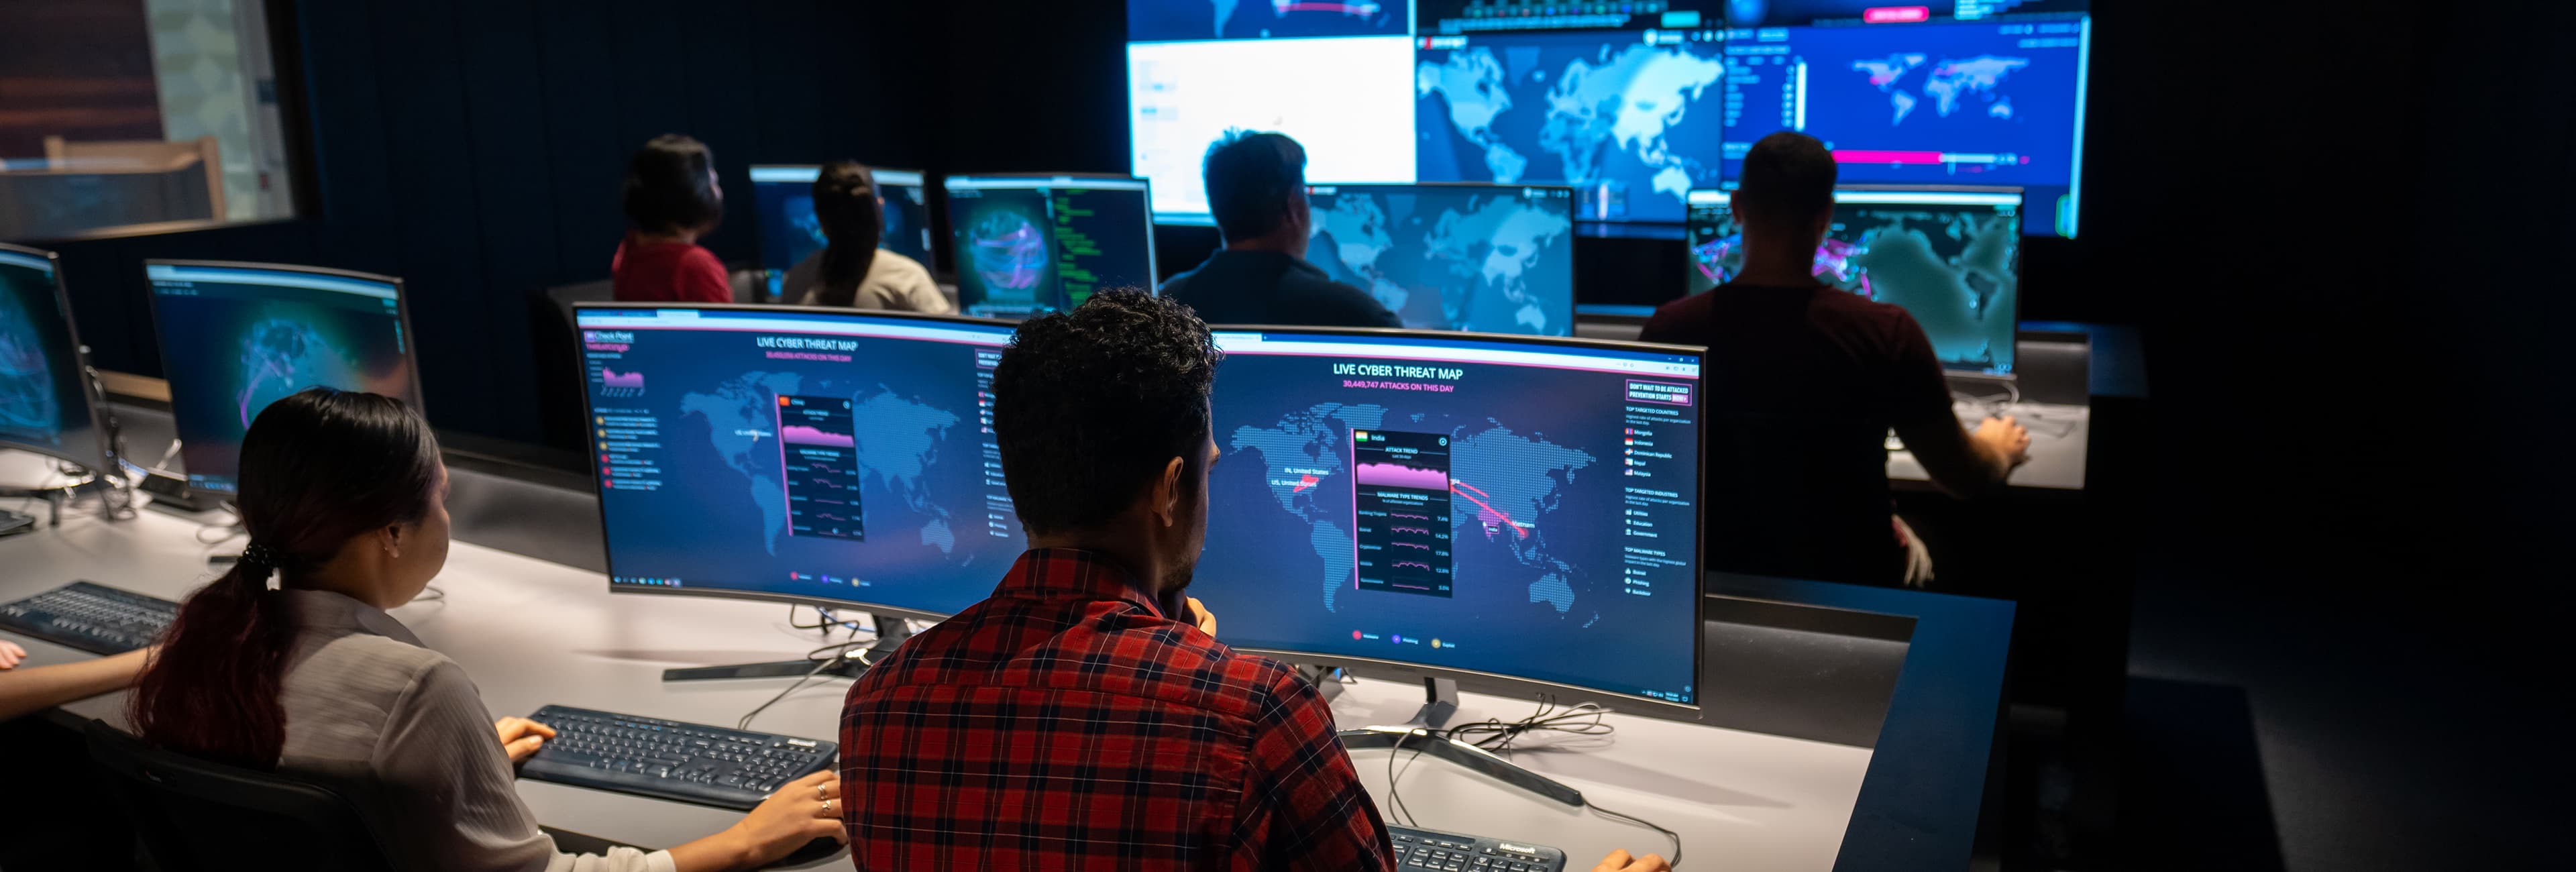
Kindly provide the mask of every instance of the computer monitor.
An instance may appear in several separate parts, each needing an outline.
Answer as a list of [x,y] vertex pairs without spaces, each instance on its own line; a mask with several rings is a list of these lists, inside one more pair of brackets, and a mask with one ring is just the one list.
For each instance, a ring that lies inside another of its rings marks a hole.
[[1313,220],[1307,259],[1335,279],[1370,292],[1410,328],[1559,336],[1571,335],[1573,327],[1573,191],[1563,187],[1469,184],[1425,184],[1417,185],[1315,185],[1308,190]]
[[[772,272],[773,282],[827,243],[813,210],[812,185],[819,174],[819,165],[756,165],[750,168],[761,236],[761,265]],[[928,191],[921,170],[870,168],[885,208],[881,250],[898,252],[936,270]]]
[[576,309],[611,591],[700,595],[847,606],[884,614],[936,619],[984,598],[1026,544],[1002,478],[990,420],[990,378],[1014,329],[1000,322],[867,311],[765,307],[586,304]]
[[1147,181],[1135,178],[1071,174],[987,175],[943,178],[961,305],[969,315],[1016,317],[1077,306],[1096,291],[1131,286],[1149,291],[1158,286]]
[[27,450],[69,461],[99,473],[116,471],[114,451],[99,416],[100,404],[74,324],[52,252],[0,244],[0,446]]
[[[1639,30],[1488,30],[1420,38],[1414,87],[1417,181],[1459,181],[1570,186],[1574,191],[1576,219],[1587,222],[1682,223],[1688,189],[1718,186],[1728,110],[1721,82],[1727,74],[1721,26]],[[1470,23],[1604,20],[1653,21],[1652,17],[1611,12],[1605,15],[1534,15],[1504,19],[1463,19]],[[1533,14],[1555,7],[1528,7]]]
[[[1799,130],[1833,148],[1842,183],[1858,185],[1980,185],[2021,187],[2029,194],[2023,225],[2025,234],[2075,237],[2078,231],[2091,17],[2078,12],[2017,15],[2014,20],[1746,28],[1731,31],[1724,47],[1729,63],[1723,175],[1730,181],[1739,177],[1741,159],[1760,138],[1778,130]],[[2037,9],[2081,4],[2027,4]]]
[[1515,693],[1532,688],[1574,702],[1584,697],[1694,707],[1701,654],[1701,349],[1674,346],[1385,330],[1236,331],[1219,328],[1214,343],[1225,352],[1212,395],[1213,437],[1222,455],[1210,474],[1209,529],[1191,591],[1221,616],[1227,644],[1296,661],[1456,678]]
[[[2018,316],[2018,246],[2022,193],[2012,189],[1924,189],[1842,189],[1835,192],[1836,214],[1827,237],[1815,254],[1815,276],[1833,286],[1905,308],[1923,327],[1945,367],[2005,375],[2012,371]],[[1720,189],[1691,192],[1688,291],[1696,294],[1732,279],[1743,263],[1741,235],[1731,211],[1730,194]]]
[[272,402],[315,385],[398,397],[419,410],[421,397],[401,279],[325,268],[271,264],[146,260],[163,369],[171,390],[171,407],[191,491],[218,494],[236,493],[240,440],[259,412]]

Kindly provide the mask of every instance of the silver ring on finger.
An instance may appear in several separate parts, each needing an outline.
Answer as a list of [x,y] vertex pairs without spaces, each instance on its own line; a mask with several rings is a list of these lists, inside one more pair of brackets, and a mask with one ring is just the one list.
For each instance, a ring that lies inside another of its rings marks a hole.
[[835,800],[827,798],[823,801],[822,808],[826,816],[830,816],[835,814]]

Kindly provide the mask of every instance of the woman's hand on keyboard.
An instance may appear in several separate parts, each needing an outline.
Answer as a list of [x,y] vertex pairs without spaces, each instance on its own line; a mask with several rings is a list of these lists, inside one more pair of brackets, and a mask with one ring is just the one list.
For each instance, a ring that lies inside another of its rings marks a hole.
[[557,733],[553,728],[539,722],[520,717],[505,717],[496,721],[495,726],[497,734],[512,764],[523,763],[535,755],[541,748],[545,740],[554,737]]
[[13,669],[22,662],[26,654],[23,648],[11,642],[0,640],[0,670]]

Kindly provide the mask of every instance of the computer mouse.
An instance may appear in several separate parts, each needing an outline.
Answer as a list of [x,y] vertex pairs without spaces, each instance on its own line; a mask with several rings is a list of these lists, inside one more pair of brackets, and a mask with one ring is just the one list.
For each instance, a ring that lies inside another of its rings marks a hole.
[[805,845],[765,868],[791,868],[809,865],[839,855],[846,847],[841,841],[828,837],[820,837],[810,841]]

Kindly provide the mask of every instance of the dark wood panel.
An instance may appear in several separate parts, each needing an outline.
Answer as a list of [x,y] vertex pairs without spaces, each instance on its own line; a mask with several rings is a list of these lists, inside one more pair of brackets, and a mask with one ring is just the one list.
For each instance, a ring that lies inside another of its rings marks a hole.
[[41,157],[43,137],[58,134],[77,140],[163,139],[147,18],[142,0],[83,0],[79,3],[41,0],[0,0],[0,67],[0,157]]

